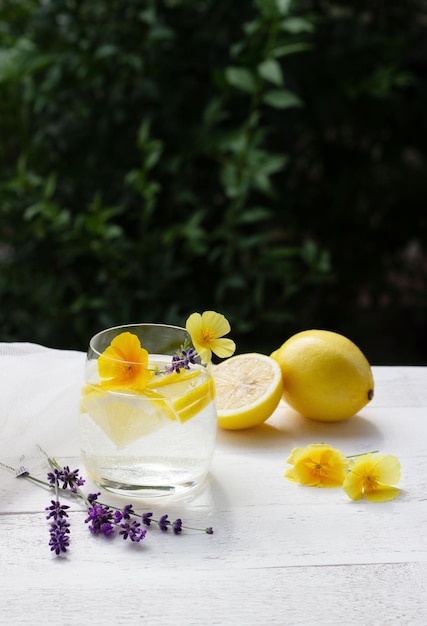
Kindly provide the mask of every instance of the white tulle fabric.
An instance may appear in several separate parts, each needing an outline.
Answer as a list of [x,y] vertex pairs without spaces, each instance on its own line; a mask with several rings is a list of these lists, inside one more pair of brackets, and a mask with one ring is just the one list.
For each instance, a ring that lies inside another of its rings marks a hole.
[[38,445],[49,454],[72,456],[79,454],[78,439],[78,420],[80,395],[86,355],[82,352],[53,349],[30,343],[0,343],[0,462],[17,465],[38,456]]

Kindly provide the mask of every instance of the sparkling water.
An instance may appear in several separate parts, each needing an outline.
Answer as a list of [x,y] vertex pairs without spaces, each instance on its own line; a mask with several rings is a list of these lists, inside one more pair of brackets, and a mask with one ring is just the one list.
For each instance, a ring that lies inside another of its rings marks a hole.
[[[89,371],[86,378],[87,384],[83,392],[80,420],[80,442],[82,459],[91,478],[101,487],[117,493],[142,497],[150,497],[183,492],[201,482],[208,472],[215,446],[217,418],[212,378],[205,368],[195,365],[190,372],[183,370],[183,382],[167,384],[155,388],[155,396],[151,397],[127,391],[120,392],[102,389],[94,380],[94,375]],[[171,362],[158,357],[150,363],[155,366],[162,366]]]

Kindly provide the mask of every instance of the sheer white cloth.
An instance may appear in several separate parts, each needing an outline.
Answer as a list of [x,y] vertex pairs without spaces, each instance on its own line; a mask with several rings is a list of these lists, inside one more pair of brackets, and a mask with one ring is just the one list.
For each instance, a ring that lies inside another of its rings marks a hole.
[[84,372],[85,356],[83,352],[53,349],[30,343],[0,343],[0,461],[15,465],[37,455],[37,446],[41,446],[48,454],[72,456],[79,454],[78,437],[78,423],[80,395]]

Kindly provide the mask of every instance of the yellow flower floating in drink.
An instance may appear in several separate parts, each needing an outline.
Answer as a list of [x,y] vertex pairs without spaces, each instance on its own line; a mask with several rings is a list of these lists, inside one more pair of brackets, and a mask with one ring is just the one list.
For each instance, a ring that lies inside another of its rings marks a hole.
[[140,341],[137,336],[129,332],[123,332],[114,338],[111,343],[101,355],[98,360],[98,370],[101,380],[101,384],[104,388],[115,389],[126,389],[143,390],[149,380],[155,374],[148,367],[149,354],[141,345]]

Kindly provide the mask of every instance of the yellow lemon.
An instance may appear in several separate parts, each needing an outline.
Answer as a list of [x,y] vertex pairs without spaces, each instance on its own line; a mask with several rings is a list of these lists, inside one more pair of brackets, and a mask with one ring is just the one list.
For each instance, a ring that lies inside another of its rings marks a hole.
[[268,356],[256,353],[249,353],[234,356],[215,366],[213,370],[217,401],[218,425],[222,428],[232,430],[243,429],[259,425],[269,418],[276,408],[281,398],[283,389],[281,370],[276,361]]
[[283,378],[283,397],[289,405],[304,416],[313,420],[330,422],[348,419],[359,411],[372,399],[374,391],[374,382],[370,364],[359,348],[350,340],[341,334],[324,330],[308,330],[295,334],[270,355],[280,366]]

